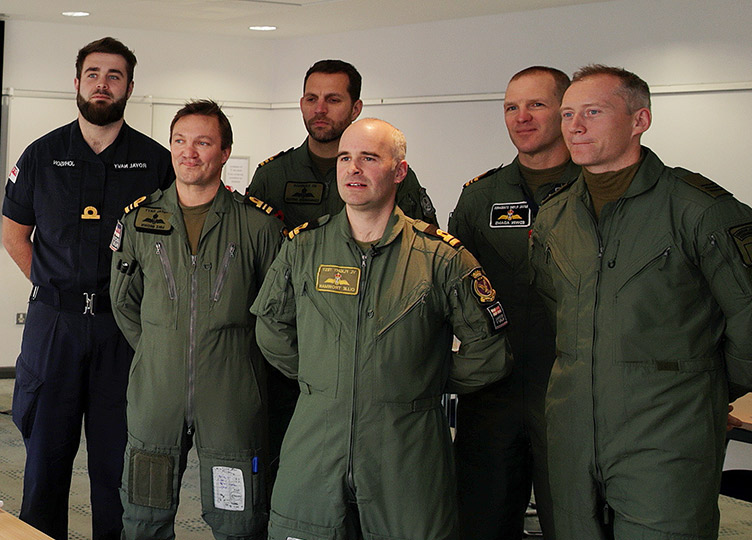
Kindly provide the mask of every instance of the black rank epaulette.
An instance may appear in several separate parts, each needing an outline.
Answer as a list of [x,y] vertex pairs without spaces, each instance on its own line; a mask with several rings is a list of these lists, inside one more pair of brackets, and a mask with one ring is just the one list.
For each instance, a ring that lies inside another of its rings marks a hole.
[[243,197],[243,202],[246,204],[252,205],[260,211],[284,221],[284,213],[280,210],[275,210],[272,206],[257,198],[252,196],[247,195]]
[[726,189],[698,173],[679,168],[679,176],[684,182],[714,198],[717,198],[724,195],[732,195]]
[[124,214],[127,214],[136,208],[142,203],[147,200],[147,196],[141,196],[133,202],[128,205],[124,208]]
[[487,177],[493,174],[503,167],[503,164],[495,168],[491,169],[467,182],[463,186],[463,189],[473,184],[478,181]]
[[287,150],[282,151],[275,155],[270,157],[263,161],[258,164],[258,167],[261,167],[267,164],[275,159],[288,153],[295,149],[292,147]]
[[576,179],[567,183],[556,186],[551,193],[549,193],[541,202],[541,206],[547,202],[558,195],[565,191],[575,183]]
[[440,229],[435,225],[418,220],[413,223],[414,228],[419,231],[434,237],[439,238],[455,249],[459,249],[462,245],[460,240],[447,232]]
[[317,228],[327,223],[331,216],[327,214],[314,220],[310,220],[296,227],[292,230],[287,233],[288,240],[293,240],[296,236],[302,232],[312,230]]

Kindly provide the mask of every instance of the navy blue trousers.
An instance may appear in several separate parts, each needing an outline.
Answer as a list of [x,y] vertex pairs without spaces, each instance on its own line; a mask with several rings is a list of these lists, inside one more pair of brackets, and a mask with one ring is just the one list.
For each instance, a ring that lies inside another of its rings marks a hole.
[[126,434],[125,392],[133,352],[108,312],[94,316],[64,312],[35,300],[29,306],[20,355],[17,361],[13,408],[13,420],[22,433],[27,453],[21,514],[21,519],[57,540],[67,540],[69,495],[73,462],[79,447],[83,423],[86,438],[91,495],[93,540],[118,539],[122,528],[122,507],[118,491],[121,480]]

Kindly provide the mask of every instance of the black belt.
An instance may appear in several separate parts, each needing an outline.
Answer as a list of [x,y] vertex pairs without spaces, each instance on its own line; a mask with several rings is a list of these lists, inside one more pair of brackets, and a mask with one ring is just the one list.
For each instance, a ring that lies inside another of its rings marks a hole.
[[85,292],[81,293],[76,293],[68,291],[61,291],[54,288],[37,285],[34,285],[30,297],[30,301],[38,301],[67,312],[89,315],[93,315],[111,312],[111,306],[110,299],[108,294],[92,293]]

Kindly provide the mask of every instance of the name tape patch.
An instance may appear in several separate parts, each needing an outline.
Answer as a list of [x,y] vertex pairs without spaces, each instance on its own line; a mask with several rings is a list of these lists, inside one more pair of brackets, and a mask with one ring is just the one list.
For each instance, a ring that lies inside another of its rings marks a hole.
[[171,217],[172,213],[157,208],[139,207],[136,216],[134,225],[136,230],[143,232],[166,235],[170,233],[172,226],[169,221]]
[[501,203],[493,204],[490,215],[490,228],[505,228],[528,227],[532,224],[532,214],[528,202],[524,201],[519,202]]
[[316,290],[323,292],[328,292],[349,295],[357,295],[359,290],[360,268],[352,267],[346,267],[331,265],[320,265],[317,273],[316,284]]

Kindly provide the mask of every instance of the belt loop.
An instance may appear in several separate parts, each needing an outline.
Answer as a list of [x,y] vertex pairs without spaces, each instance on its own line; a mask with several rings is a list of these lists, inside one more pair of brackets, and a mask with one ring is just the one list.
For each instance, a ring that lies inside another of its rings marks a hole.
[[96,297],[96,293],[91,293],[91,294],[84,292],[83,294],[85,298],[85,304],[83,314],[86,315],[86,314],[95,315]]

